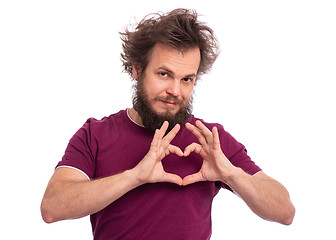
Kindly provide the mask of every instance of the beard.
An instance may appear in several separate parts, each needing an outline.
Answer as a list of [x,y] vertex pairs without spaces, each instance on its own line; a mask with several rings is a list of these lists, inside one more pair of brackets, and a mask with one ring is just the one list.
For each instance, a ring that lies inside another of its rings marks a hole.
[[[155,100],[150,100],[147,94],[144,89],[143,82],[143,78],[140,78],[134,86],[135,90],[133,96],[133,108],[137,111],[141,118],[142,122],[145,127],[153,132],[157,129],[160,129],[164,121],[168,121],[169,125],[166,134],[177,124],[184,125],[187,121],[191,115],[192,111],[192,103],[193,97],[191,96],[189,101],[185,104],[180,100],[174,96],[170,95],[164,98],[160,97],[153,98]],[[181,108],[174,114],[171,110],[167,109],[165,113],[157,113],[152,107],[152,103],[156,101],[174,102],[178,106]]]

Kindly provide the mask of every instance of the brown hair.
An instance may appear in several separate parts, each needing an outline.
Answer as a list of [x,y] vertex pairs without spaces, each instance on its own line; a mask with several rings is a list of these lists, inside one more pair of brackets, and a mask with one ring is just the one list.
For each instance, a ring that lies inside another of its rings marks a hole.
[[217,40],[214,35],[213,30],[204,23],[197,20],[198,15],[196,11],[185,9],[177,9],[165,14],[156,13],[147,15],[142,21],[140,21],[134,31],[129,31],[126,27],[125,31],[120,33],[122,41],[123,52],[121,54],[124,71],[132,76],[132,63],[139,67],[141,71],[146,69],[151,51],[156,43],[161,43],[169,45],[182,52],[198,46],[201,54],[200,64],[197,75],[202,75],[210,70],[219,53],[219,48]]

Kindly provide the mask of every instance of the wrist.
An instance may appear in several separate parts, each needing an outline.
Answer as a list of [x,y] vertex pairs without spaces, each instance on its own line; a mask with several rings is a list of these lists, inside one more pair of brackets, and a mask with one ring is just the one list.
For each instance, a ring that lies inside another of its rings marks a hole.
[[134,188],[138,187],[144,184],[145,182],[141,180],[140,176],[139,178],[138,169],[135,167],[131,169],[125,171],[125,175],[126,174],[128,179],[132,186]]
[[139,164],[133,168],[127,171],[130,173],[128,173],[131,177],[133,183],[135,187],[141,186],[142,185],[148,183],[148,181],[147,177],[144,173],[142,167],[139,166]]
[[226,184],[230,186],[231,186],[236,182],[237,182],[240,177],[241,179],[242,173],[243,175],[243,170],[240,168],[233,166],[232,167],[227,173],[222,176],[221,181]]

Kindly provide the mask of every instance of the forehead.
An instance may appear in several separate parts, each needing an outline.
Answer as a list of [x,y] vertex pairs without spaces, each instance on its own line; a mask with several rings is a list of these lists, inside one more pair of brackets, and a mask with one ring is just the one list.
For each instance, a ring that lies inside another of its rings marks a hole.
[[187,75],[194,74],[196,75],[199,67],[200,61],[200,51],[198,47],[192,48],[182,52],[177,50],[170,46],[163,44],[158,43],[154,46],[151,53],[147,68],[154,70],[163,67],[169,68],[170,70],[176,74]]

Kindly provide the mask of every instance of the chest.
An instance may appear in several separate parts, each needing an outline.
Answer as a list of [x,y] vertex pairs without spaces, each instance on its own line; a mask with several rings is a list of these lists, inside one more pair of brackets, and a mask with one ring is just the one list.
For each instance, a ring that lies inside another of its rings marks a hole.
[[[97,150],[95,162],[96,163],[95,170],[95,178],[100,178],[116,174],[135,167],[149,151],[152,139],[153,136],[122,131],[124,132],[115,132],[99,143]],[[166,172],[177,174],[182,178],[190,174],[198,172],[201,167],[203,160],[199,154],[192,153],[187,157],[180,157],[174,154],[167,155],[162,161],[163,166]],[[182,151],[191,143],[197,141],[196,139],[187,132],[182,131],[175,137],[171,143],[172,144],[179,147]]]

